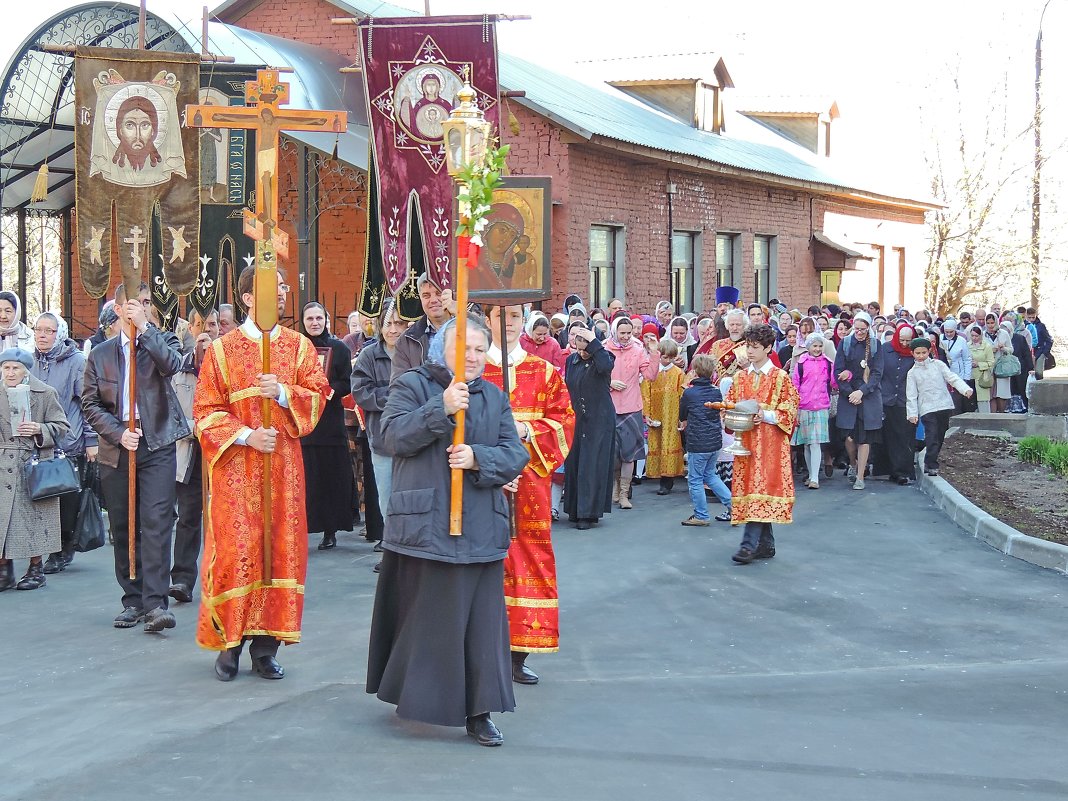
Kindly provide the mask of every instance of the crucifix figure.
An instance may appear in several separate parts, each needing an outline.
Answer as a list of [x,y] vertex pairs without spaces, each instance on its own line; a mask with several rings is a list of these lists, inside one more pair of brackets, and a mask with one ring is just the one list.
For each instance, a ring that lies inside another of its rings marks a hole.
[[257,81],[246,81],[246,107],[231,107],[208,105],[188,105],[185,111],[186,124],[198,128],[246,128],[256,132],[256,211],[245,211],[245,234],[256,240],[271,239],[274,251],[282,258],[288,258],[288,236],[278,228],[278,138],[281,132],[288,130],[339,132],[347,128],[347,113],[340,111],[322,111],[280,108],[289,101],[289,84],[280,81],[280,71],[276,69],[262,69],[257,72]]
[[[185,109],[185,125],[198,128],[244,128],[256,131],[256,210],[244,210],[244,232],[256,242],[253,300],[250,316],[261,333],[261,375],[271,375],[271,333],[277,325],[279,317],[278,298],[279,279],[275,257],[288,258],[288,237],[278,227],[278,137],[283,130],[339,132],[347,127],[347,113],[342,111],[321,111],[279,108],[289,102],[289,84],[281,81],[279,69],[262,69],[257,71],[257,80],[245,83],[246,107],[229,107],[210,105],[188,105]],[[269,584],[272,580],[271,552],[272,546],[271,453],[265,450],[263,457],[262,511],[263,515],[263,580]],[[272,400],[265,396],[261,400],[261,428],[271,428]]]

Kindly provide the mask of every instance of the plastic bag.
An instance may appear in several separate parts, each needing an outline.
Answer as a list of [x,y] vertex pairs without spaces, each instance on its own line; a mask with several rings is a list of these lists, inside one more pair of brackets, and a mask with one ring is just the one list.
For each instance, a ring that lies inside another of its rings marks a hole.
[[100,505],[94,487],[97,483],[97,465],[93,462],[89,462],[86,468],[86,478],[83,489],[77,519],[74,530],[73,547],[75,551],[84,553],[101,547],[107,542],[107,531]]

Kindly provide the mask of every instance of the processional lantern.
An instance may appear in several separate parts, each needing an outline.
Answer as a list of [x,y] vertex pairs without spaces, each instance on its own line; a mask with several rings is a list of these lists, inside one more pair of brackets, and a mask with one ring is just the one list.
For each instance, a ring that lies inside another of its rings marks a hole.
[[446,166],[449,174],[454,180],[459,178],[461,174],[468,166],[481,163],[485,158],[487,146],[492,132],[492,126],[476,103],[476,92],[466,78],[464,84],[457,93],[458,105],[453,108],[448,119],[442,123],[446,148]]

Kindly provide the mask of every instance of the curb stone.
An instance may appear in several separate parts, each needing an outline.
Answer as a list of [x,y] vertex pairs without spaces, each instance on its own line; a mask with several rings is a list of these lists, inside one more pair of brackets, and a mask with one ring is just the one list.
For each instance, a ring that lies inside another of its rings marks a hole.
[[943,478],[926,476],[922,471],[922,461],[917,469],[918,483],[921,490],[930,497],[939,508],[961,528],[973,536],[1005,554],[1041,567],[1055,570],[1062,573],[1068,573],[1068,546],[1051,542],[1022,533],[986,512],[971,502]]

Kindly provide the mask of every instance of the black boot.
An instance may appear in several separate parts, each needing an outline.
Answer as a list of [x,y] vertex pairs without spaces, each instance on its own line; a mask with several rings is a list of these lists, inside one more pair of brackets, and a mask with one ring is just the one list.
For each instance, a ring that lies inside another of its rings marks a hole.
[[25,575],[20,579],[16,585],[16,590],[35,590],[45,585],[46,579],[43,570],[42,562],[31,562]]
[[13,563],[9,560],[6,564],[0,566],[0,592],[12,589],[16,586]]
[[515,683],[530,685],[538,684],[539,679],[538,675],[525,665],[525,661],[528,655],[526,652],[520,652],[514,651],[511,653],[512,663],[512,678]]
[[672,477],[661,477],[659,481],[659,488],[656,494],[663,496],[669,494],[673,488],[674,480]]
[[322,540],[317,547],[318,550],[327,550],[336,547],[336,532],[330,532],[328,533],[324,533]]
[[66,566],[63,560],[62,554],[60,552],[56,552],[49,555],[48,559],[44,562],[43,572],[50,575],[58,573],[65,569]]

